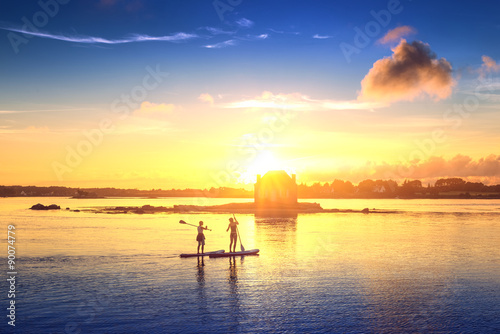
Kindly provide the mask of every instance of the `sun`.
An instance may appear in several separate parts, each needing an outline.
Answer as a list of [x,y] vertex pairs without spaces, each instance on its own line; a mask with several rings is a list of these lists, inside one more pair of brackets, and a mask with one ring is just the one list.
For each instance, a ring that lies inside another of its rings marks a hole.
[[257,175],[263,175],[269,171],[274,170],[284,170],[288,172],[293,172],[289,167],[285,165],[285,162],[276,157],[272,151],[268,150],[264,150],[259,152],[253,161],[247,166],[246,170],[242,172],[238,182],[246,184],[255,183]]

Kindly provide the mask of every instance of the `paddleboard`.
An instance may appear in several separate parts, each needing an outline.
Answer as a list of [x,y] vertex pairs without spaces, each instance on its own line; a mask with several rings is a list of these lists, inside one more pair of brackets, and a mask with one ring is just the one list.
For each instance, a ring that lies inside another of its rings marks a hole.
[[218,251],[207,252],[198,254],[196,253],[184,254],[180,254],[181,259],[182,258],[191,257],[206,256],[218,254],[221,254],[225,252],[224,250],[216,250]]
[[251,249],[253,250],[248,250],[236,252],[223,253],[219,253],[211,254],[209,256],[210,258],[223,257],[237,256],[252,255],[257,255],[257,254],[259,251],[259,249]]

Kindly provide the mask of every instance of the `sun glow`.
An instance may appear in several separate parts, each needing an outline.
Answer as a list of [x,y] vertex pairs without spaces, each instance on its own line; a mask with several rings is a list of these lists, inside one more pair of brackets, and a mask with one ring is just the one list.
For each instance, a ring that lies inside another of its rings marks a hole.
[[275,156],[274,153],[268,150],[264,150],[258,154],[251,164],[250,163],[246,169],[241,175],[238,181],[240,183],[248,184],[255,183],[257,175],[263,175],[269,171],[276,170],[285,170],[287,173],[292,174],[296,172],[289,167],[290,166],[286,166],[285,162]]

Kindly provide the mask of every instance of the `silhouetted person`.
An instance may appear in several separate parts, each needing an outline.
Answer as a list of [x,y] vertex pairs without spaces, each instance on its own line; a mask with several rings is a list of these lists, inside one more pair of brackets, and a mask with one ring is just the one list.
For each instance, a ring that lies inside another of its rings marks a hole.
[[198,242],[197,254],[200,254],[200,245],[202,248],[202,253],[204,253],[205,237],[203,233],[203,230],[207,230],[209,228],[207,227],[203,227],[203,221],[200,221],[199,224],[198,228],[197,226],[198,232],[197,239],[196,239]]
[[[230,243],[229,252],[233,252],[235,252],[235,248],[237,243],[237,237],[238,239],[237,232],[237,225],[239,224],[235,218],[229,218],[229,222],[230,222],[226,231],[226,232],[230,230],[228,229],[231,229],[230,238]],[[234,249],[231,251],[231,246]],[[234,242],[234,246],[233,244]]]

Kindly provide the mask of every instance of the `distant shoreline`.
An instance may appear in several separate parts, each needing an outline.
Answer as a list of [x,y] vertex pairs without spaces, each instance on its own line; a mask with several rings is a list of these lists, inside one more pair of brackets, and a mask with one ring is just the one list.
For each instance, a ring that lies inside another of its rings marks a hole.
[[[468,182],[459,178],[438,179],[432,187],[429,183],[426,187],[419,180],[407,181],[400,185],[391,180],[364,180],[356,186],[348,181],[336,180],[330,183],[315,183],[311,185],[297,184],[297,198],[302,200],[313,199],[440,199],[500,199],[500,185],[494,185],[488,186],[478,182]],[[57,186],[49,186],[45,187],[16,185],[12,186],[6,186],[0,185],[0,197],[69,197],[78,199],[123,198],[191,198],[195,197],[214,198],[239,198],[254,199],[254,191],[241,188],[221,187],[217,188],[197,189],[188,188],[182,189],[153,189],[147,190],[111,188],[76,188]]]
[[[423,196],[372,196],[338,197],[299,197],[298,199],[304,200],[317,199],[396,199],[400,199],[404,200],[411,199],[500,199],[500,194],[496,193],[489,193],[474,195],[461,193],[457,195],[449,195],[445,194],[441,195]],[[253,199],[253,197],[234,197],[236,196],[222,197],[192,196],[142,196],[138,195],[122,196],[87,196],[89,197],[81,196],[53,195],[18,195],[14,196],[0,196],[0,198],[38,198],[42,197],[51,198],[88,199],[100,199],[133,198],[150,199],[173,198],[200,198],[223,199]]]

